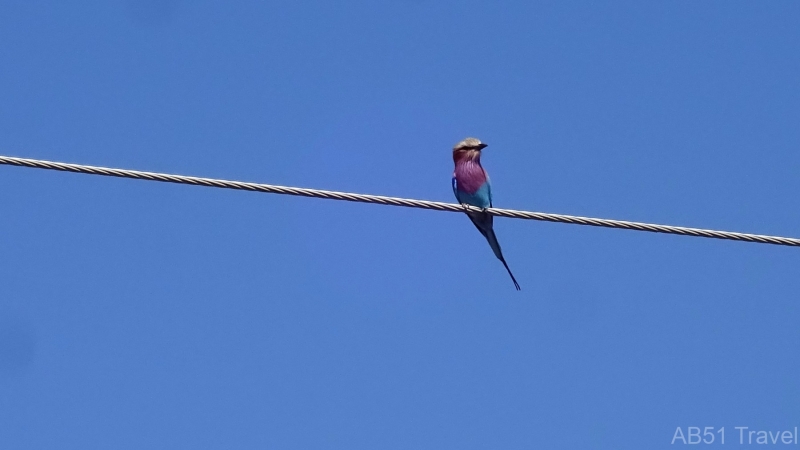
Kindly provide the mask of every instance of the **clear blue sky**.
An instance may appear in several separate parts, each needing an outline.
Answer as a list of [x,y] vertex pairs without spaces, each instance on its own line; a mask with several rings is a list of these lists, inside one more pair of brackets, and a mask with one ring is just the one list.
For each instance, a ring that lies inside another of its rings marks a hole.
[[[486,243],[464,215],[2,167],[0,175],[0,449],[281,448],[391,449],[668,448],[677,426],[725,426],[731,448],[736,425],[777,431],[800,426],[800,300],[800,249],[505,219],[495,221],[500,242],[523,290],[517,293]],[[469,135],[490,143],[483,156],[500,207],[800,237],[800,81],[800,2],[498,2],[413,0],[338,2],[43,1],[4,0],[0,6],[0,154],[278,184],[451,201],[451,145]]]

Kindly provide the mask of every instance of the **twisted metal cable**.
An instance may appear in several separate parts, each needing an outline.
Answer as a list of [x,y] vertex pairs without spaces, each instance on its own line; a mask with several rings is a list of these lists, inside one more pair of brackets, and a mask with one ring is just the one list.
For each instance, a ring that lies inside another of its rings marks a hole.
[[[0,164],[108,176],[204,186],[320,198],[453,212],[462,212],[481,209],[457,204],[382,196],[292,187],[168,174],[55,162],[42,160],[0,156]],[[546,213],[492,208],[485,210],[494,216],[612,228],[710,238],[790,246],[800,246],[800,239],[683,227]]]

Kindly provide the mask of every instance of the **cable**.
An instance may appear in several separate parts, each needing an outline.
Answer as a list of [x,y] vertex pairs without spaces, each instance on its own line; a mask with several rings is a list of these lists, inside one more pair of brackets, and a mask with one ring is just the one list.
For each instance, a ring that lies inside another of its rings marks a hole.
[[[13,157],[0,156],[0,164],[108,176],[195,185],[299,196],[408,207],[451,212],[463,212],[468,209],[478,211],[478,208],[456,204],[382,196],[331,191],[206,178],[82,165]],[[536,212],[491,208],[485,211],[494,216],[612,228],[710,238],[790,246],[800,246],[800,239],[683,227],[624,221]]]

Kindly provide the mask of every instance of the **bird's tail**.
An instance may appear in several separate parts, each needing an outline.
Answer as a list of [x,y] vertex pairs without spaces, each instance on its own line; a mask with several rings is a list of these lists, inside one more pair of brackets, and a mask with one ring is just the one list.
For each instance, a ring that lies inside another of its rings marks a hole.
[[510,276],[517,290],[521,290],[520,286],[515,278],[503,256],[500,246],[493,228],[493,216],[483,212],[471,212],[466,213],[476,227],[487,240],[495,255],[503,264]]
[[499,257],[500,260],[506,269],[510,276],[515,286],[516,290],[520,291],[522,289],[521,288],[510,269],[505,260],[503,257]]

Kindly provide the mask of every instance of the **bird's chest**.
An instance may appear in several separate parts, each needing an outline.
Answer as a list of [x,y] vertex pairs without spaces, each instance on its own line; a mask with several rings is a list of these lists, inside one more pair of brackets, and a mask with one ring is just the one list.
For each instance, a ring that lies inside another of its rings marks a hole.
[[456,179],[458,190],[470,194],[474,194],[486,184],[488,180],[484,170],[480,165],[474,164],[465,164],[456,166],[454,175]]

